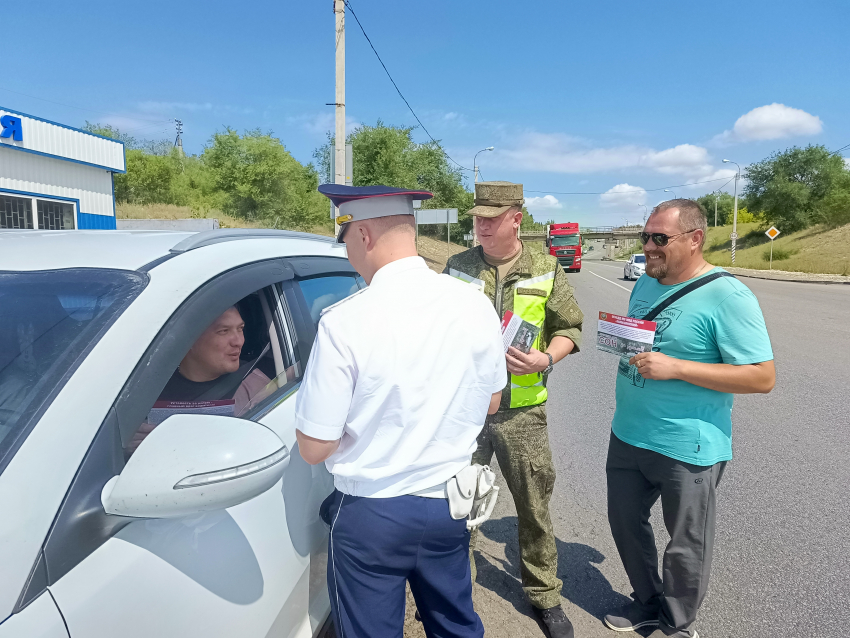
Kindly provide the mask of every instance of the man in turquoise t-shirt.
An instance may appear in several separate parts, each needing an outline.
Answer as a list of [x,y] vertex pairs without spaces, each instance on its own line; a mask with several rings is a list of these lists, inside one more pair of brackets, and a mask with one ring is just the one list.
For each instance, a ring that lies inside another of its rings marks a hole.
[[[603,619],[610,628],[621,632],[658,625],[649,638],[676,637],[696,638],[695,617],[707,590],[714,541],[715,491],[727,462],[731,459],[731,414],[734,394],[771,392],[775,382],[773,355],[764,320],[756,298],[744,284],[702,259],[707,224],[704,210],[693,200],[673,199],[655,207],[642,234],[647,274],[639,279],[631,294],[628,316],[640,318],[680,290],[715,273],[725,274],[682,296],[659,313],[653,350],[619,362],[616,390],[616,406],[606,468],[608,487],[608,517],[614,539],[634,591],[632,603]],[[649,520],[651,506],[661,497],[664,521],[671,538],[663,559],[663,579],[659,576],[656,544]]]

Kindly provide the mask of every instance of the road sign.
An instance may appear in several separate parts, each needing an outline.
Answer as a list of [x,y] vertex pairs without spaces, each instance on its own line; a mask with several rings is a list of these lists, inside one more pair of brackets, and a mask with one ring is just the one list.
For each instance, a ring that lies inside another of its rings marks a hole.
[[738,238],[738,234],[736,232],[732,232],[730,236],[731,239],[735,240]]
[[470,233],[464,234],[464,237],[463,237],[465,241],[470,241],[473,239],[473,235]]
[[415,211],[416,221],[417,225],[432,224],[446,224],[457,223],[458,219],[458,209],[455,208],[451,209],[420,209]]
[[773,226],[764,233],[769,237],[771,241],[770,256],[770,265],[769,267],[772,271],[772,263],[773,243],[774,239],[781,233],[775,226]]

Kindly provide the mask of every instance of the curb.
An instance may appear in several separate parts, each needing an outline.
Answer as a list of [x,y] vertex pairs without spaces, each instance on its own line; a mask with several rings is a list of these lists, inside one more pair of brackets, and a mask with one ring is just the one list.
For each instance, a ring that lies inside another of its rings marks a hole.
[[801,283],[828,285],[832,284],[839,285],[850,285],[850,281],[819,280],[813,279],[802,279],[779,277],[770,277],[748,274],[737,273],[727,268],[724,268],[737,277],[742,277],[758,279],[762,280]]

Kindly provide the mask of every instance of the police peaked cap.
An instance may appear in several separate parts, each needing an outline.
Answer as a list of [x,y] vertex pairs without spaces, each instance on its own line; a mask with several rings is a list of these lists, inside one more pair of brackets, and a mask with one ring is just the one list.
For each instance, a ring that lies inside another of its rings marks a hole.
[[433,193],[422,190],[412,190],[378,185],[362,187],[357,187],[335,184],[323,184],[318,187],[318,191],[330,199],[340,212],[335,221],[341,226],[337,241],[342,243],[346,223],[396,215],[414,215],[413,200],[423,200],[433,198]]

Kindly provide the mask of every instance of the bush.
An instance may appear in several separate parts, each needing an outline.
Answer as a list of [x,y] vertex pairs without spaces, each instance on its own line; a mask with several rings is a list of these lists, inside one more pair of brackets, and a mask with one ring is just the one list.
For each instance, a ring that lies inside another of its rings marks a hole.
[[[800,252],[799,250],[774,247],[772,257],[774,261],[779,261],[786,260]],[[770,261],[771,257],[771,250],[769,246],[763,253],[763,261]]]

